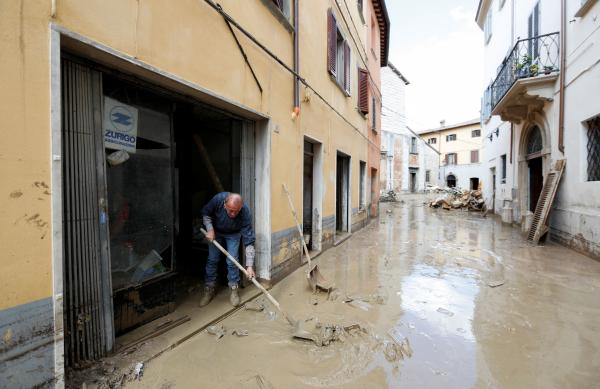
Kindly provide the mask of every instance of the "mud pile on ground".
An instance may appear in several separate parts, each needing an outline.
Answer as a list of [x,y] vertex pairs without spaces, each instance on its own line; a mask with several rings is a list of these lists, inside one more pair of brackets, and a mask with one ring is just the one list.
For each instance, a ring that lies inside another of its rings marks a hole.
[[380,202],[397,202],[398,200],[396,192],[395,192],[392,190],[384,192],[380,196]]
[[461,190],[453,188],[447,188],[442,190],[446,195],[437,198],[429,203],[430,207],[436,208],[440,207],[447,210],[456,209],[464,209],[476,211],[485,211],[485,203],[480,190]]

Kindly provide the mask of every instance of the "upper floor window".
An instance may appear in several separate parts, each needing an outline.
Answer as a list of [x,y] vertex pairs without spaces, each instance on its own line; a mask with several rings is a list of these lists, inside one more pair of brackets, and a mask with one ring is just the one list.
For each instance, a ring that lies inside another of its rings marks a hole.
[[419,153],[418,152],[417,145],[417,138],[415,137],[413,137],[411,138],[410,153],[415,154]]
[[[540,32],[540,5],[538,1],[535,5],[531,13],[528,18],[528,38],[533,38],[539,36]],[[539,56],[539,39],[530,39],[528,42],[528,52],[529,56],[533,59],[537,59]]]
[[457,153],[449,153],[447,154],[446,155],[446,164],[449,165],[453,165],[457,164]]
[[427,144],[435,144],[437,143],[437,139],[435,138],[429,138],[427,142],[429,143]]
[[450,134],[446,136],[446,141],[448,142],[452,141],[456,141],[457,137],[456,138],[456,134]]
[[501,183],[505,183],[506,182],[507,170],[506,158],[506,154],[505,154],[501,156]]
[[481,130],[479,129],[475,130],[472,130],[472,137],[480,137],[481,135]]
[[369,75],[368,71],[364,69],[358,68],[358,84],[357,103],[359,111],[364,115],[368,114],[369,112],[368,87],[369,85]]
[[336,19],[331,9],[328,9],[328,32],[327,36],[328,44],[328,71],[337,82],[339,86],[343,89],[348,96],[350,95],[350,48],[342,33],[338,27]]
[[587,154],[588,152],[587,159],[588,164],[587,169],[588,177],[588,181],[600,181],[600,116],[587,121]]
[[471,163],[479,163],[479,150],[472,150],[471,153]]
[[425,180],[428,184],[430,181],[431,172],[430,170],[426,170],[425,175]]
[[291,19],[291,0],[267,0],[270,2],[283,14],[288,21]]
[[372,98],[372,103],[371,120],[371,124],[372,130],[374,130],[375,131],[377,127],[376,126],[376,101],[374,95]]
[[486,16],[486,19],[484,23],[484,44],[488,44],[492,36],[492,8],[490,7]]

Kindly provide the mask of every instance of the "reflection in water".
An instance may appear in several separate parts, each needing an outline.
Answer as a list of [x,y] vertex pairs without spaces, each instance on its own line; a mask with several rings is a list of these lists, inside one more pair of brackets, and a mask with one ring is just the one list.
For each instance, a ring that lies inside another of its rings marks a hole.
[[[334,387],[353,388],[480,388],[595,387],[600,380],[598,321],[600,314],[600,264],[552,243],[542,247],[529,247],[516,228],[502,226],[499,221],[473,214],[423,208],[421,199],[415,196],[415,200],[400,204],[385,204],[379,217],[343,244],[324,253],[318,259],[320,270],[338,286],[340,298],[329,300],[325,294],[314,295],[307,289],[303,268],[276,285],[271,292],[294,317],[324,323],[361,324],[367,331],[324,348],[290,339],[290,328],[282,319],[268,320],[267,313],[240,311],[223,320],[224,327],[248,329],[250,335],[243,338],[226,336],[218,342],[211,337],[200,334],[173,351],[165,353],[151,363],[139,387],[160,387],[167,379],[178,387],[195,387],[200,381],[208,387],[244,387],[250,378],[260,374],[276,388]],[[358,307],[342,301],[348,296],[375,296],[383,296],[382,303],[372,300]],[[232,374],[230,366],[242,366],[239,372]],[[311,303],[315,296],[319,301],[316,306]]]

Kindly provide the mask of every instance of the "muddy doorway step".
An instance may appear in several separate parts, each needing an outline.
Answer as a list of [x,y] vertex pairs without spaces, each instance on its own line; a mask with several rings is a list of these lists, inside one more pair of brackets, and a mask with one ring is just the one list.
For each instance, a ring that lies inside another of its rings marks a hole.
[[347,155],[338,151],[337,153],[336,166],[336,230],[334,244],[339,244],[349,236],[349,218],[350,196],[350,157]]
[[[202,295],[208,251],[208,244],[198,230],[202,225],[201,216],[202,208],[218,193],[223,191],[240,193],[250,208],[254,213],[254,131],[252,123],[206,106],[194,105],[187,105],[179,108],[176,115],[176,137],[178,148],[178,157],[175,164],[179,179],[179,224],[181,228],[177,245],[181,258],[178,262],[179,279],[181,298],[177,302],[188,307],[197,308]],[[227,266],[223,256],[218,264],[217,293],[228,296]],[[229,304],[228,298],[221,299],[215,298],[207,307],[217,304]],[[244,265],[244,252],[241,243],[238,255],[241,264]],[[246,280],[240,276],[241,286],[246,286]]]

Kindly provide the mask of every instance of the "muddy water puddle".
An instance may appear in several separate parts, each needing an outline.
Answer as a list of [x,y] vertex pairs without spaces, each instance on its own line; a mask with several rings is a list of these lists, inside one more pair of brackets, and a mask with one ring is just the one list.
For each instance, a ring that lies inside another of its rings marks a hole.
[[[302,268],[275,286],[271,291],[286,311],[309,326],[347,326],[358,323],[361,330],[348,333],[325,346],[291,337],[293,330],[268,302],[259,299],[265,309],[240,310],[218,324],[224,327],[222,336],[203,332],[147,364],[143,378],[130,386],[153,387],[277,388],[331,387],[357,388],[404,387],[448,388],[593,387],[600,381],[600,300],[596,297],[600,286],[600,263],[551,243],[543,247],[530,247],[515,228],[504,226],[492,218],[459,211],[432,210],[418,205],[422,201],[416,198],[403,204],[386,204],[380,217],[343,244],[324,253],[318,258],[320,270],[335,282],[337,290],[331,294],[309,292]],[[233,330],[243,331],[245,337],[232,334]]]

